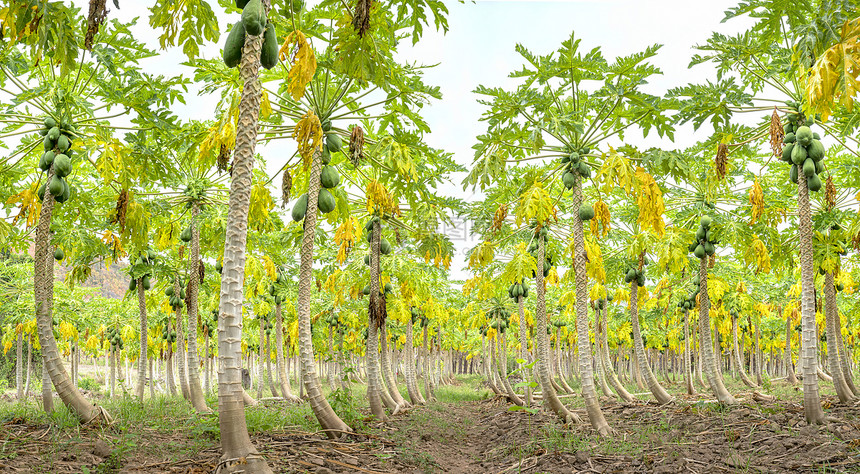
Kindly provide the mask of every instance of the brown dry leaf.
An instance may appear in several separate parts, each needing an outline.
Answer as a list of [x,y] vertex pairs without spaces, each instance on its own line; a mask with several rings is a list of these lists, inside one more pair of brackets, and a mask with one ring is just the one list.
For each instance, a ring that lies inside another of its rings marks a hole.
[[776,107],[775,106],[771,118],[769,130],[770,134],[770,143],[774,157],[779,157],[782,155],[783,145],[784,131],[782,123]]
[[354,166],[358,167],[364,157],[363,151],[364,145],[364,132],[361,126],[355,125],[352,130],[350,139],[349,148],[350,153],[349,157]]
[[835,208],[836,192],[835,185],[833,184],[832,175],[828,175],[826,182],[825,189],[825,201],[829,210]]
[[292,177],[289,170],[284,170],[282,178],[282,208],[286,206],[290,199],[290,194],[292,187]]
[[503,225],[508,214],[508,204],[501,204],[498,208],[494,214],[493,223],[491,229],[493,233],[500,231]]
[[357,0],[355,11],[352,21],[352,24],[359,37],[363,37],[370,25],[370,12],[372,4],[372,0]]
[[717,154],[715,158],[715,167],[718,175],[718,179],[722,180],[727,173],[728,160],[727,155],[728,149],[726,143],[719,143]]
[[87,29],[84,46],[86,50],[91,51],[93,45],[94,37],[98,32],[100,25],[106,20],[107,10],[105,6],[105,0],[90,0],[89,5],[89,12],[87,22]]

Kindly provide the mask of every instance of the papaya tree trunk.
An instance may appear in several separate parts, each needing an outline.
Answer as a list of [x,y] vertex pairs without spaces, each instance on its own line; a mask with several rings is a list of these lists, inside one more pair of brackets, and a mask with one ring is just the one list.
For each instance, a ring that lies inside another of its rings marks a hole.
[[344,433],[352,430],[337,415],[323,395],[314,362],[314,353],[311,330],[310,311],[311,288],[313,281],[313,251],[317,217],[321,162],[320,152],[315,151],[312,157],[309,175],[307,211],[304,220],[300,258],[299,285],[297,300],[297,310],[302,386],[307,393],[310,406],[328,437],[339,437]]
[[798,382],[794,370],[794,366],[791,345],[791,318],[790,316],[786,318],[785,328],[785,342],[784,361],[786,373],[786,381],[795,386]]
[[757,386],[748,376],[744,369],[743,357],[739,348],[737,326],[737,319],[734,315],[730,315],[732,322],[733,353],[734,357],[734,363],[737,369],[738,373],[744,384],[755,389]]
[[[172,396],[175,396],[177,393],[176,386],[174,381],[173,364],[173,343],[168,342],[167,347],[167,353],[165,363],[165,376],[168,393]],[[166,324],[170,327],[169,316]]]
[[382,405],[381,380],[379,376],[378,329],[384,323],[385,311],[385,298],[380,296],[380,257],[381,229],[378,223],[374,223],[371,230],[370,253],[370,289],[368,313],[368,334],[366,342],[367,395],[373,416],[382,422],[387,419]]
[[689,323],[689,311],[684,308],[684,349],[683,362],[685,373],[685,382],[688,395],[697,395],[692,378],[692,369],[691,364],[692,362],[691,353]]
[[396,382],[396,377],[394,376],[389,358],[388,340],[387,333],[387,325],[385,324],[380,325],[381,363],[382,374],[386,385],[391,396],[396,404],[400,407],[406,407],[408,404],[399,392]]
[[408,395],[413,404],[418,405],[423,405],[426,403],[422,396],[418,388],[415,371],[416,362],[414,353],[413,330],[413,321],[411,317],[407,320],[405,351],[405,356],[406,360],[404,373],[406,381]]
[[[223,472],[267,473],[273,472],[251,442],[246,425],[244,391],[242,385],[242,314],[248,216],[261,96],[262,92],[259,77],[262,36],[246,35],[239,69],[243,84],[239,108],[231,187],[228,205],[220,298],[218,329],[218,393],[219,423],[221,438]],[[268,14],[270,7],[270,0],[263,0],[263,6]],[[192,269],[196,272],[197,260],[193,260]]]
[[838,344],[836,332],[840,330],[837,327],[836,321],[838,314],[836,299],[836,293],[833,273],[827,272],[825,275],[824,287],[825,297],[825,311],[827,346],[827,364],[830,370],[832,379],[837,395],[842,403],[848,403],[855,399],[854,394],[847,384],[840,366],[838,350]]
[[[183,396],[186,400],[190,400],[190,393],[186,373],[186,365],[187,359],[185,355],[186,348],[185,341],[185,333],[184,329],[185,323],[182,318],[181,311],[181,306],[177,306],[175,312],[177,332],[176,344],[177,344],[176,356],[177,366],[177,374],[181,391]],[[174,290],[176,295],[179,295],[181,291],[178,278],[174,282]]]
[[824,413],[821,407],[818,386],[818,361],[817,332],[815,316],[815,296],[811,214],[808,188],[806,179],[798,179],[798,193],[799,241],[801,276],[801,312],[802,338],[800,359],[803,371],[804,413],[809,424],[822,424],[824,420]]
[[633,335],[633,347],[639,373],[637,375],[644,378],[650,391],[660,405],[671,402],[672,398],[665,390],[654,375],[648,360],[641,334],[639,321],[638,308],[638,284],[635,278],[630,284],[630,296],[629,307],[631,322],[631,328]]
[[191,211],[191,225],[192,231],[191,250],[188,267],[189,278],[187,300],[188,325],[187,338],[188,342],[187,357],[187,378],[190,400],[197,413],[212,413],[211,409],[207,406],[201,385],[199,373],[199,360],[197,351],[198,303],[198,297],[202,266],[200,259],[199,230],[198,216],[200,211],[198,202],[194,202]]
[[524,392],[526,406],[531,406],[533,403],[533,391],[531,385],[531,377],[530,370],[527,366],[530,362],[528,346],[528,329],[525,317],[524,304],[524,297],[521,295],[517,297],[517,306],[519,318],[519,331],[520,357],[523,362],[519,364],[521,376],[525,383]]
[[24,364],[23,355],[23,327],[19,327],[17,332],[16,339],[16,390],[17,400],[21,401],[23,399],[24,385],[23,368]]
[[549,339],[546,329],[548,323],[546,314],[545,287],[543,273],[543,264],[545,260],[545,241],[538,231],[536,236],[538,243],[537,268],[535,272],[536,286],[536,301],[535,336],[537,344],[537,358],[538,372],[542,389],[543,403],[551,409],[565,423],[572,422],[581,423],[581,419],[562,404],[552,384],[552,377],[550,373],[550,361]]
[[[604,370],[607,375],[610,384],[620,398],[629,404],[637,399],[628,392],[619,379],[612,364],[608,346],[608,330],[607,326],[608,310],[605,308],[601,322],[599,345],[598,350],[602,350],[603,356]],[[618,349],[618,358],[619,362],[623,358],[620,346]]]
[[275,308],[275,327],[276,335],[275,339],[276,349],[276,369],[278,373],[278,377],[281,392],[286,400],[291,402],[298,403],[302,400],[292,393],[289,378],[285,368],[283,341],[283,319],[282,306],[279,302]]
[[266,371],[268,384],[273,397],[277,398],[281,397],[277,389],[275,381],[273,377],[271,366],[271,354],[270,337],[268,333],[265,336],[265,348],[264,355],[266,367]]
[[144,397],[147,368],[147,341],[148,339],[145,291],[142,278],[138,278],[136,284],[140,324],[140,351],[138,361],[138,373],[136,389],[136,395],[142,403]]
[[[108,421],[109,417],[105,411],[86,400],[72,383],[60,357],[53,331],[53,322],[52,307],[54,276],[53,265],[54,260],[50,247],[50,226],[55,199],[50,192],[45,192],[36,229],[34,259],[34,297],[38,336],[41,347],[44,370],[49,380],[48,387],[53,385],[64,404],[84,423],[89,423],[101,415]],[[46,176],[46,180],[51,180],[54,174],[52,166]]]
[[835,318],[836,330],[836,336],[839,353],[839,360],[844,380],[855,396],[860,396],[860,393],[854,384],[853,377],[849,360],[849,356],[844,344],[841,329],[842,327],[841,318],[837,310]]
[[599,372],[596,376],[599,379],[601,391],[608,397],[616,397],[616,395],[609,386],[607,366],[601,346],[602,331],[601,318],[601,311],[598,304],[594,305],[595,319],[595,343]]
[[707,259],[700,259],[699,277],[700,281],[699,302],[699,327],[701,338],[700,345],[703,356],[702,361],[706,378],[711,389],[716,396],[719,402],[725,404],[734,404],[738,402],[735,399],[724,386],[722,376],[715,361],[713,343],[711,338],[709,313],[710,309],[710,302],[708,292],[708,267]]
[[503,342],[502,342],[504,335],[498,332],[491,343],[492,345],[491,349],[495,363],[497,373],[508,398],[514,404],[518,406],[522,406],[525,404],[513,389],[509,382],[507,375],[506,364],[505,365],[506,353],[502,352]]

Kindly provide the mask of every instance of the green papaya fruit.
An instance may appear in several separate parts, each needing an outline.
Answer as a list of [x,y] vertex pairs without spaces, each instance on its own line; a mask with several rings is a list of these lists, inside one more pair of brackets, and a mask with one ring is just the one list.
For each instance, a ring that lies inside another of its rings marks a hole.
[[165,296],[170,297],[174,295],[174,288],[171,286],[167,286],[164,291]]
[[306,193],[300,196],[296,201],[293,208],[291,213],[292,219],[296,222],[301,221],[305,216],[307,212],[308,200],[308,194]]
[[635,269],[632,268],[627,271],[626,278],[626,282],[629,283],[636,279],[636,277],[637,273]]
[[44,120],[44,124],[46,129],[49,130],[57,126],[57,123],[55,119],[49,116],[46,116]]
[[801,166],[807,157],[807,151],[805,147],[798,143],[797,145],[793,147],[791,155],[792,163],[797,164],[795,165]]
[[233,68],[238,66],[241,60],[245,39],[245,28],[243,23],[240,21],[235,24],[227,37],[223,52],[223,58],[225,65],[229,68]]
[[572,189],[575,184],[576,177],[573,173],[569,172],[565,172],[562,177],[562,181],[566,189]]
[[46,184],[44,181],[39,188],[37,192],[37,195],[40,201],[43,201],[46,189]]
[[393,287],[390,283],[386,283],[384,286],[384,291],[388,293],[392,292],[393,291]]
[[61,195],[54,197],[58,203],[64,203],[68,201],[71,195],[71,188],[67,180],[63,179],[63,185],[64,189]]
[[789,175],[792,183],[797,184],[799,172],[798,171],[798,166],[792,163]]
[[364,257],[364,261],[365,265],[370,265],[370,257],[371,256],[367,255]]
[[221,262],[219,260],[215,265],[215,269],[219,274],[222,273],[223,269],[223,266]]
[[270,21],[266,26],[260,59],[262,67],[267,69],[271,69],[277,65],[279,58],[278,59],[279,45],[278,40],[274,25]]
[[705,229],[709,229],[712,224],[712,220],[710,216],[704,215],[700,220],[700,226]]
[[59,261],[63,260],[64,256],[64,252],[62,249],[58,248],[54,251],[54,255],[55,260]]
[[710,242],[705,242],[703,245],[706,255],[710,256],[714,254],[715,252],[715,246]]
[[326,147],[329,151],[333,153],[339,151],[342,147],[342,141],[340,136],[335,133],[327,133],[326,136]]
[[578,166],[578,171],[580,175],[583,179],[589,179],[591,175],[591,169],[585,161],[580,161],[579,165]]
[[335,187],[339,185],[340,181],[340,176],[336,168],[332,166],[325,166],[322,170],[320,176],[320,181],[323,188],[330,189]]
[[321,213],[326,214],[332,212],[336,206],[336,202],[334,197],[327,189],[323,188],[324,189],[320,189],[318,201],[318,208]]
[[59,139],[56,142],[56,148],[62,153],[66,152],[70,147],[71,143],[68,137],[64,135],[60,135]]
[[56,175],[52,177],[48,186],[48,190],[54,197],[62,195],[64,190],[63,179]]
[[40,160],[39,166],[42,171],[48,171],[54,162],[55,158],[55,154],[53,150],[45,151]]
[[43,147],[44,151],[49,151],[54,149],[55,147],[55,142],[48,137],[46,135],[43,141]]
[[369,295],[371,290],[369,285],[366,285],[363,289],[362,293],[365,295]]
[[594,218],[594,211],[593,207],[589,204],[582,204],[579,209],[578,213],[580,220],[584,221],[588,221]]
[[180,291],[180,302],[186,299],[186,293],[185,288],[182,288]]
[[809,191],[813,192],[817,192],[821,190],[822,186],[822,182],[818,174],[814,174],[807,178],[807,183]]
[[784,143],[789,144],[794,143],[796,140],[796,135],[793,133],[786,133],[784,137]]
[[266,25],[266,13],[261,1],[262,0],[249,0],[247,4],[244,7],[242,13],[242,22],[244,25],[245,31],[248,35],[257,36],[263,33]]
[[329,164],[331,160],[331,153],[327,147],[324,147],[322,152],[321,155],[321,162],[323,166],[325,166]]
[[58,140],[60,136],[60,131],[59,127],[54,126],[56,127],[51,128],[48,133],[47,136],[53,141],[58,141]]
[[644,286],[645,284],[645,278],[644,274],[639,274],[636,279],[638,287],[639,286]]
[[806,147],[812,142],[813,138],[811,129],[806,125],[798,127],[796,134],[797,143],[802,146]]
[[332,123],[330,119],[326,118],[326,119],[322,121],[321,125],[324,132],[329,132],[332,128]]
[[694,251],[694,256],[700,259],[701,259],[705,258],[706,254],[705,250],[703,246],[704,245],[699,244]]
[[825,149],[822,143],[818,139],[813,139],[809,146],[807,147],[807,151],[808,157],[816,161],[821,160],[825,155]]
[[131,279],[129,285],[129,290],[132,291],[136,290],[137,286],[137,282],[135,279]]
[[816,174],[820,174],[823,170],[823,161],[821,160],[814,162],[815,166],[815,172]]
[[820,140],[821,137],[820,136],[817,132],[814,132],[813,135],[813,139],[816,140]]
[[699,227],[696,233],[696,240],[699,241],[705,240],[707,235],[707,231],[704,227]]
[[180,236],[180,240],[186,243],[190,242],[192,239],[192,228],[190,224],[189,226],[184,229],[181,233]]
[[787,163],[792,163],[792,151],[795,146],[796,146],[794,143],[790,143],[784,147],[782,153],[782,161],[786,162]]
[[803,173],[805,177],[809,177],[815,174],[815,162],[811,158],[807,158],[804,162],[802,169]]
[[53,161],[54,170],[56,175],[63,178],[67,176],[71,173],[72,169],[71,160],[67,155],[63,154],[57,154]]
[[144,290],[147,291],[151,289],[151,283],[150,278],[147,276],[142,278],[141,282]]
[[382,239],[380,243],[380,252],[382,255],[386,255],[390,254],[392,249],[390,243],[386,239]]

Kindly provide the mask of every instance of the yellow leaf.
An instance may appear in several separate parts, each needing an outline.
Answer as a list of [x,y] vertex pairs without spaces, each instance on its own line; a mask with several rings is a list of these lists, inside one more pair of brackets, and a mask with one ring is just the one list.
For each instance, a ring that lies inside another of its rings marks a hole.
[[751,206],[751,224],[754,224],[762,214],[763,210],[763,191],[760,185],[758,176],[755,180],[754,184],[750,189],[748,199]]
[[619,154],[610,146],[610,152],[604,155],[604,160],[602,165],[596,176],[597,181],[603,183],[602,190],[608,194],[614,192],[616,186],[624,191],[628,195],[634,191],[637,184],[634,171],[629,159]]
[[41,201],[39,201],[37,192],[40,185],[38,181],[34,181],[30,187],[8,198],[5,204],[13,204],[20,201],[18,214],[13,218],[12,223],[13,227],[21,218],[25,219],[27,229],[33,226],[37,223],[41,207]]
[[305,169],[309,167],[313,153],[318,149],[322,151],[324,144],[322,139],[323,135],[322,127],[319,119],[312,110],[308,110],[306,114],[298,121],[293,131],[293,138],[297,140],[299,154],[301,155]]
[[516,223],[518,227],[524,222],[531,223],[532,220],[536,220],[539,224],[543,224],[547,222],[549,218],[554,216],[554,205],[553,200],[544,188],[542,182],[536,182],[528,190],[524,192],[520,198],[519,203],[516,209]]
[[495,255],[495,243],[491,241],[485,241],[472,251],[469,257],[468,267],[472,269],[480,269],[493,262]]
[[348,254],[355,242],[356,236],[356,230],[358,223],[354,217],[348,217],[336,230],[334,241],[339,247],[337,258],[338,264],[342,265],[346,260]]
[[288,62],[291,64],[287,81],[287,87],[288,91],[294,100],[298,101],[304,96],[306,86],[312,79],[317,67],[316,59],[312,48],[304,34],[298,30],[294,30],[285,39],[279,51],[279,59],[284,62]]
[[838,102],[850,112],[853,107],[854,99],[860,91],[860,83],[857,78],[860,73],[860,18],[854,18],[845,22],[842,27],[839,41],[824,52],[815,62],[807,74],[800,74],[801,78],[805,78],[806,95],[813,111],[821,114],[821,119],[826,121],[831,114],[834,104]]
[[[373,214],[391,214],[400,215],[399,206],[385,187],[378,180],[373,180],[368,183],[366,190],[366,204],[368,213]],[[441,257],[437,253],[437,259]]]
[[595,215],[593,219],[590,222],[590,229],[592,234],[602,238],[608,234],[611,229],[611,218],[608,206],[603,200],[599,200],[594,203],[593,207]]
[[652,176],[643,169],[645,168],[639,167],[636,172],[636,177],[639,183],[639,194],[637,197],[637,204],[639,208],[638,222],[643,230],[652,230],[654,234],[661,238],[664,234],[665,229],[662,215],[665,210],[662,192]]

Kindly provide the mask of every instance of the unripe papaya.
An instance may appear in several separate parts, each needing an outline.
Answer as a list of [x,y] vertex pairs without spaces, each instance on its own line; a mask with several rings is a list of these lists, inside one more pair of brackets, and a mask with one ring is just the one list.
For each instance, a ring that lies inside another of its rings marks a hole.
[[705,258],[706,254],[704,247],[700,244],[699,244],[694,251],[694,256],[700,259],[701,259]]
[[333,153],[339,151],[342,146],[342,141],[339,135],[332,133],[327,133],[326,136],[326,146],[329,151]]
[[53,161],[54,170],[56,175],[60,177],[66,177],[71,173],[72,169],[71,160],[67,155],[63,154],[57,154]]
[[335,209],[336,205],[335,199],[331,193],[326,189],[320,189],[318,203],[318,208],[321,213],[326,214],[331,212]]
[[816,161],[820,161],[823,157],[824,159],[825,151],[823,144],[818,139],[813,139],[809,146],[807,147],[807,151],[808,157]]
[[792,163],[797,164],[795,165],[801,166],[807,157],[807,149],[799,143],[793,147],[791,155]]
[[190,242],[192,239],[192,228],[190,224],[189,226],[184,229],[181,233],[180,236],[180,240],[181,240],[186,243]]
[[240,21],[235,24],[228,36],[225,43],[223,54],[223,59],[226,66],[230,68],[237,67],[241,60],[245,39],[245,29],[244,24]]
[[55,175],[52,178],[48,186],[48,190],[54,197],[62,195],[64,190],[63,179],[60,177]]
[[810,177],[815,174],[815,162],[811,158],[807,158],[804,162],[802,169],[805,177]]
[[266,13],[261,1],[262,0],[251,0],[243,7],[242,18],[242,22],[244,25],[245,31],[248,35],[257,36],[263,33],[266,25]]
[[594,218],[594,211],[593,207],[589,204],[582,204],[579,209],[578,213],[580,220],[584,221],[588,221]]
[[787,163],[792,163],[792,151],[795,146],[796,146],[794,143],[790,143],[784,147],[782,153],[782,161],[786,162]]
[[798,171],[798,166],[794,164],[792,164],[789,175],[792,183],[797,184],[799,172]]
[[322,169],[320,176],[320,181],[323,188],[330,189],[338,186],[340,181],[340,177],[338,171],[333,166],[327,166]]
[[307,212],[308,200],[308,195],[309,194],[305,193],[298,198],[295,203],[291,213],[292,219],[296,222],[301,221],[305,216]]
[[566,189],[572,189],[575,183],[576,178],[574,174],[570,172],[565,172],[562,177],[562,181]]
[[64,256],[64,253],[62,249],[58,248],[54,251],[54,256],[55,260],[59,261],[63,260]]
[[381,254],[386,255],[390,254],[392,249],[390,243],[386,239],[382,239],[380,243],[380,252]]
[[277,65],[278,59],[279,45],[274,25],[270,22],[266,25],[260,59],[262,67],[267,69],[271,69]]
[[712,224],[712,220],[710,216],[704,215],[700,220],[700,226],[705,229],[709,229]]
[[813,175],[807,178],[807,183],[809,191],[816,192],[820,191],[822,186],[822,182],[820,178],[817,174],[813,174]]

